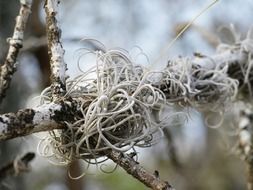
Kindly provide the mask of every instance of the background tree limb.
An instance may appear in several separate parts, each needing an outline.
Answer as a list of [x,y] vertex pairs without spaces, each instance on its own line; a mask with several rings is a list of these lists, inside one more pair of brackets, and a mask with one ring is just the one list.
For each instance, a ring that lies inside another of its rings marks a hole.
[[25,154],[25,155],[20,158],[18,157],[6,165],[1,168],[0,169],[0,181],[9,176],[17,175],[21,173],[21,172],[25,172],[29,171],[29,167],[28,166],[31,161],[35,158],[35,153],[29,152]]
[[22,48],[23,44],[24,33],[27,21],[31,11],[32,0],[20,0],[21,5],[19,14],[16,19],[16,23],[13,34],[12,38],[8,39],[9,44],[10,44],[8,53],[4,63],[0,68],[0,102],[2,101],[5,96],[6,90],[9,88],[11,80],[13,75],[16,70],[17,64],[17,57],[20,49]]

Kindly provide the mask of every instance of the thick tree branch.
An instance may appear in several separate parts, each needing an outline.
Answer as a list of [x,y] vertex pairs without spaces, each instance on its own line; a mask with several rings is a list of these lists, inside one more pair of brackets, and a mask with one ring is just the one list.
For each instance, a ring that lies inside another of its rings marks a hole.
[[25,172],[29,171],[29,163],[34,159],[35,155],[35,154],[31,152],[27,152],[23,157],[19,158],[17,158],[1,168],[0,171],[0,181],[9,176],[17,175],[21,173],[21,172]]
[[57,21],[56,16],[58,12],[57,10],[59,2],[59,0],[46,0],[45,4],[46,18],[46,23],[48,42],[48,51],[50,59],[51,71],[51,77],[52,83],[51,87],[52,89],[53,99],[58,99],[56,98],[60,95],[64,95],[66,90],[65,79],[66,64],[64,62],[64,50],[62,46],[61,39],[61,31],[58,25]]
[[11,80],[13,75],[16,70],[17,64],[17,57],[20,49],[22,48],[23,44],[24,32],[28,18],[31,12],[31,8],[32,0],[20,0],[21,6],[19,13],[19,14],[16,19],[16,24],[14,30],[14,32],[12,38],[8,39],[8,41],[10,45],[7,56],[4,63],[0,68],[0,102],[2,101],[5,96],[6,90],[9,88]]
[[172,186],[166,181],[161,180],[159,177],[159,173],[156,171],[155,170],[154,174],[151,174],[147,171],[141,166],[140,167],[139,163],[134,160],[131,156],[126,154],[121,154],[123,153],[119,152],[112,150],[113,151],[108,151],[107,155],[108,157],[109,158],[120,166],[129,174],[140,181],[148,187],[149,187],[154,190],[173,190]]

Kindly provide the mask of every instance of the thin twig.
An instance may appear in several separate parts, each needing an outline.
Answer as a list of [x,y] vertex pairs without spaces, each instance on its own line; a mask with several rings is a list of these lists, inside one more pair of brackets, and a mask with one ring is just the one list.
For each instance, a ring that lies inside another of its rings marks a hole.
[[66,91],[66,87],[65,80],[66,76],[65,73],[66,69],[66,65],[64,62],[64,50],[62,46],[61,39],[61,31],[58,25],[57,21],[56,16],[58,12],[57,10],[59,2],[59,0],[46,0],[45,4],[46,18],[46,23],[48,42],[48,51],[50,59],[51,71],[51,77],[52,83],[51,88],[54,101],[58,97],[64,95]]
[[126,154],[122,154],[121,152],[116,152],[118,151],[110,150],[112,151],[108,151],[107,154],[108,158],[109,158],[120,166],[129,174],[140,181],[148,187],[153,189],[154,190],[173,190],[172,186],[166,181],[161,180],[159,177],[159,173],[156,171],[155,170],[154,174],[151,174],[141,166],[140,167],[139,163],[134,160],[131,156]]
[[23,45],[24,32],[28,18],[31,12],[31,8],[32,0],[20,0],[21,5],[20,9],[19,14],[16,19],[16,24],[14,30],[14,32],[12,38],[8,39],[8,41],[10,45],[8,53],[4,63],[0,68],[0,102],[2,101],[5,96],[6,92],[10,85],[11,80],[13,75],[16,70],[17,64],[17,59],[19,52]]
[[6,165],[1,168],[0,169],[0,181],[9,176],[16,176],[23,172],[25,172],[29,171],[29,163],[35,158],[35,154],[31,152],[27,152],[23,157],[19,158],[18,157]]

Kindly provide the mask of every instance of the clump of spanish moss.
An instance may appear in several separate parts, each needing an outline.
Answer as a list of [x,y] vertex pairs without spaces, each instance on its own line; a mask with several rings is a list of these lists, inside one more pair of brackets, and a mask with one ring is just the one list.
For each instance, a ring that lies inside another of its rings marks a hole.
[[227,71],[228,67],[225,65],[218,65],[211,69],[194,63],[193,59],[183,58],[179,58],[169,63],[164,71],[164,75],[162,83],[162,88],[166,95],[167,101],[171,102],[175,102],[183,105],[187,105],[196,108],[200,110],[212,110],[224,107],[226,105],[234,99],[237,94],[237,88],[238,84],[237,80],[231,78],[227,75]]
[[[60,131],[50,132],[50,136],[43,140],[40,145],[41,153],[60,164],[66,164],[75,159],[82,159],[90,163],[92,159],[98,164],[98,158],[103,157],[108,149],[113,149],[121,152],[125,152],[131,149],[135,146],[146,147],[153,145],[153,134],[161,131],[159,124],[159,120],[155,119],[152,114],[154,111],[159,112],[166,100],[164,93],[159,89],[155,87],[147,80],[150,74],[142,67],[134,64],[127,53],[121,50],[110,50],[106,52],[100,51],[90,51],[96,58],[96,66],[90,69],[79,76],[67,82],[67,94],[64,96],[70,96],[74,99],[79,102],[80,108],[82,115],[75,123],[66,123],[67,129]],[[44,100],[50,99],[50,92],[45,90],[42,96]]]
[[[94,50],[84,49],[87,51],[84,55],[93,55],[95,58],[95,65],[75,78],[67,80],[67,92],[64,97],[70,97],[78,102],[81,115],[77,117],[76,121],[72,123],[66,123],[66,129],[49,132],[50,135],[43,139],[39,145],[40,152],[51,160],[59,164],[67,164],[76,159],[82,159],[89,163],[97,164],[104,161],[106,155],[106,151],[110,149],[125,152],[136,147],[148,147],[153,145],[157,135],[162,133],[162,127],[170,125],[173,125],[171,117],[180,117],[183,112],[177,111],[174,113],[163,113],[163,106],[171,106],[192,107],[205,113],[206,124],[211,127],[217,127],[221,125],[223,120],[223,113],[235,99],[240,91],[241,81],[232,76],[238,75],[237,71],[232,72],[230,63],[222,61],[216,62],[212,57],[207,57],[199,62],[196,58],[179,58],[169,62],[165,69],[158,71],[150,71],[142,66],[136,64],[128,53],[121,49],[106,50],[104,46],[100,48],[96,46]],[[243,77],[244,84],[252,80],[250,73],[252,61],[242,66],[239,74]],[[41,96],[42,104],[51,101],[51,96],[50,87],[43,91]],[[219,122],[214,125],[208,121],[214,114],[214,117],[220,116]],[[244,43],[243,51],[250,49],[247,39]],[[237,45],[234,45],[232,51],[236,50]],[[161,115],[167,115],[161,119]],[[251,57],[247,60],[251,61]],[[251,91],[251,87],[247,89]]]

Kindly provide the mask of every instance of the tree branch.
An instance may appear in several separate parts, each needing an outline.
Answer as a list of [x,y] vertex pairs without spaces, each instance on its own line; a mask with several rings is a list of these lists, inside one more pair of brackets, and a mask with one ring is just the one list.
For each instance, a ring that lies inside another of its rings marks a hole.
[[57,99],[58,96],[64,95],[66,90],[65,79],[66,64],[64,62],[64,50],[62,46],[61,39],[61,31],[59,27],[58,26],[56,16],[58,12],[57,10],[59,2],[59,0],[46,0],[45,3],[46,19],[46,23],[48,42],[48,51],[50,59],[51,71],[51,77],[52,83],[51,88],[53,96],[53,99]]
[[21,172],[25,172],[29,171],[29,167],[28,166],[30,162],[34,159],[35,155],[35,154],[31,152],[27,152],[23,157],[19,158],[18,157],[14,160],[0,169],[0,181],[9,176],[15,175],[15,176],[21,173]]
[[108,158],[109,158],[120,166],[129,174],[140,181],[148,187],[149,187],[154,190],[173,190],[172,186],[166,181],[161,180],[159,177],[159,173],[156,171],[155,170],[154,174],[151,174],[145,170],[142,166],[138,165],[140,164],[134,160],[130,155],[124,154],[121,153],[114,150],[110,150],[112,151],[108,151],[107,154]]
[[20,0],[21,5],[20,9],[19,14],[16,19],[16,24],[14,30],[14,32],[12,38],[8,39],[9,44],[10,44],[6,59],[5,60],[4,64],[0,67],[0,102],[2,101],[5,96],[6,90],[9,88],[11,80],[13,75],[16,70],[17,64],[17,57],[19,53],[19,50],[22,48],[23,44],[24,32],[28,18],[31,12],[31,8],[32,0]]
[[44,131],[50,131],[56,129],[61,129],[65,127],[64,121],[73,122],[75,117],[79,114],[76,108],[74,101],[72,102],[65,101],[61,101],[57,103],[53,103],[45,104],[36,108],[32,109],[25,109],[21,110],[16,113],[9,113],[0,115],[0,142],[11,139],[28,135],[34,133]]

